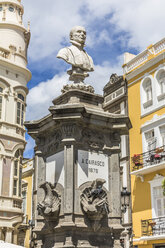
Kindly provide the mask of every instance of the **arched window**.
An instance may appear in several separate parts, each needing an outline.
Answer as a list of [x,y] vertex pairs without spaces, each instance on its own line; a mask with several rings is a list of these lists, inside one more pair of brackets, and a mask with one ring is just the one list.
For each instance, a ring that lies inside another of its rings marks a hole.
[[161,137],[162,142],[161,142],[164,147],[165,145],[165,125],[164,125],[160,127],[160,131]]
[[2,97],[3,89],[4,88],[0,87],[0,119],[2,119],[2,103],[3,95]]
[[21,183],[22,173],[22,169],[21,162],[22,164],[23,151],[20,149],[16,151],[15,156],[13,167],[13,177],[14,175],[13,182],[13,195],[15,196],[19,196],[20,198],[21,194]]
[[152,86],[151,79],[149,78],[145,80],[143,84],[144,91],[145,93],[143,107],[146,108],[150,106],[151,104],[152,106]]
[[24,117],[25,109],[25,105],[24,101],[25,99],[23,95],[19,93],[18,95],[17,108],[17,124],[22,125],[23,127]]
[[165,95],[165,71],[164,70],[160,72],[158,76],[158,84],[159,82],[160,92],[159,90],[160,93],[158,97],[159,98],[161,98],[158,100],[161,100],[163,96],[164,99]]

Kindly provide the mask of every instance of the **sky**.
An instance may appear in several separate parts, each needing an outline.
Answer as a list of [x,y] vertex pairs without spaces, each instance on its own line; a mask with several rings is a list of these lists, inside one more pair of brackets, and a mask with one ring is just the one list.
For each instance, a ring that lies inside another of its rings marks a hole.
[[[49,113],[48,109],[52,104],[52,100],[61,94],[62,86],[68,83],[68,76],[66,72],[70,67],[67,63],[56,58],[58,51],[62,48],[70,45],[69,40],[69,33],[72,27],[77,25],[84,26],[87,32],[87,37],[85,49],[93,59],[95,67],[95,71],[90,73],[90,75],[84,82],[93,85],[96,94],[103,94],[103,88],[108,81],[112,72],[122,76],[122,66],[125,52],[137,54],[144,50],[150,45],[164,38],[164,18],[165,0],[45,0],[21,0],[24,7],[24,24],[26,28],[29,20],[30,22],[31,38],[28,51],[28,67],[32,74],[32,79],[27,85],[29,92],[27,99],[26,120],[36,120],[41,118]],[[33,157],[34,140],[26,133],[27,146],[24,153],[24,157]]]

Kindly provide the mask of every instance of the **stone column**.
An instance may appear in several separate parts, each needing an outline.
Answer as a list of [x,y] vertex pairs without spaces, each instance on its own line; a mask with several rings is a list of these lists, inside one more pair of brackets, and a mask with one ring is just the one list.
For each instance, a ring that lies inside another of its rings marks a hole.
[[2,227],[0,227],[0,240],[2,240]]
[[65,179],[64,180],[64,186],[64,207],[65,223],[70,225],[74,225],[73,221],[74,203],[74,159],[74,147],[73,143],[69,142],[67,142],[64,146],[64,175]]
[[14,230],[13,243],[16,244],[17,244],[18,238],[18,230]]
[[[120,218],[121,218],[121,197],[120,180],[120,173],[119,158],[119,154],[112,154],[110,158],[110,174],[111,176],[110,180],[111,196],[111,202],[112,210],[111,217]],[[120,222],[121,221],[117,222],[120,223]]]
[[34,193],[33,200],[34,198],[35,215],[35,220],[38,219],[42,218],[42,217],[38,215],[37,206],[38,202],[41,202],[44,198],[45,193],[44,193],[43,189],[40,189],[39,186],[46,181],[46,168],[45,163],[42,152],[38,150],[36,150],[35,155],[35,180],[34,189]]
[[111,223],[113,227],[113,231],[114,241],[113,248],[122,248],[120,242],[120,238],[122,230],[123,232],[123,228],[121,225],[121,194],[120,175],[119,156],[119,155],[117,152],[116,154],[112,154],[110,158],[110,172],[111,178],[110,182],[111,194],[111,204],[112,208],[111,217]]
[[7,228],[6,233],[5,242],[12,243],[12,233],[13,229],[11,228]]

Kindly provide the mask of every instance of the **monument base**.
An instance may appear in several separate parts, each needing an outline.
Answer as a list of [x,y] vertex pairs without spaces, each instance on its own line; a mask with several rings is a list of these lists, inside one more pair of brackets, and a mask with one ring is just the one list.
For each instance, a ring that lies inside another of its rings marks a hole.
[[[36,235],[37,247],[46,248],[68,248],[72,247],[79,248],[121,248],[120,242],[121,234],[124,228],[121,224],[121,206],[120,167],[119,163],[120,141],[120,135],[127,133],[128,128],[130,124],[128,117],[122,115],[112,114],[104,111],[102,105],[104,100],[102,96],[81,89],[67,89],[67,91],[52,101],[54,105],[49,108],[50,114],[38,121],[26,122],[26,126],[30,135],[35,139],[36,143],[35,159],[36,179],[35,186],[37,191],[37,195],[34,199],[34,208],[40,210],[35,212],[35,227],[33,231]],[[77,86],[83,84],[78,82]]]

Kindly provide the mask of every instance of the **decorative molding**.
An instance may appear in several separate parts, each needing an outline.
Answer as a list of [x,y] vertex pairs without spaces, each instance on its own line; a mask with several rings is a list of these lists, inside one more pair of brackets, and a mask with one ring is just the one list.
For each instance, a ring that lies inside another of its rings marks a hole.
[[137,178],[140,178],[141,182],[144,182],[144,175],[137,175]]
[[75,131],[76,125],[72,124],[65,124],[61,126],[62,133],[64,134],[65,138],[72,137],[74,135]]
[[164,177],[160,174],[156,174],[155,176],[150,182],[157,180],[161,180],[160,179],[162,180]]
[[84,142],[88,144],[88,146],[90,146],[92,148],[103,148],[104,144],[104,137],[103,133],[99,132],[97,132],[88,128],[84,128],[82,131],[82,142]]
[[39,136],[35,138],[36,143],[36,147],[37,146],[39,150],[41,150],[43,154],[49,154],[55,151],[59,146],[62,139],[62,133],[60,129],[58,130],[54,133],[50,134],[51,136],[44,135],[46,136],[42,137]]
[[165,114],[158,116],[160,115],[155,114],[151,120],[145,122],[141,127],[141,131],[144,131],[145,128],[151,125],[153,125],[153,123],[161,121],[163,121],[163,118],[165,121]]

